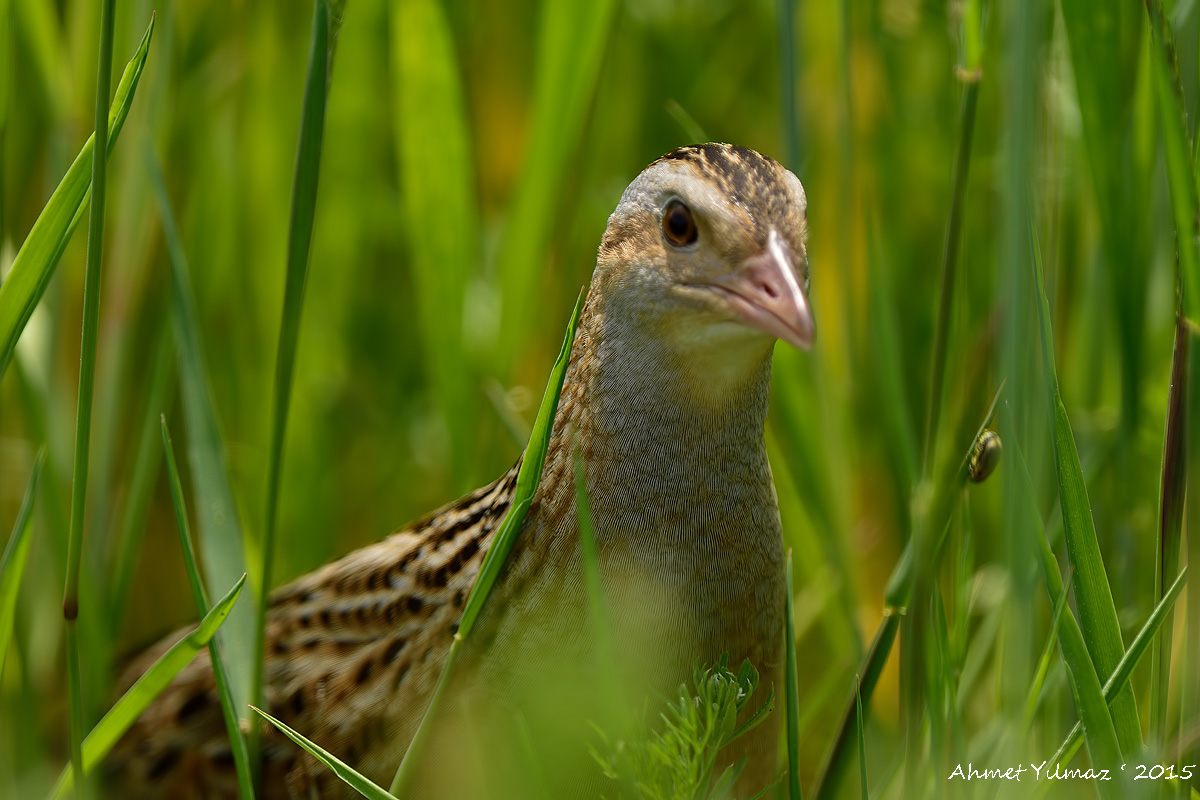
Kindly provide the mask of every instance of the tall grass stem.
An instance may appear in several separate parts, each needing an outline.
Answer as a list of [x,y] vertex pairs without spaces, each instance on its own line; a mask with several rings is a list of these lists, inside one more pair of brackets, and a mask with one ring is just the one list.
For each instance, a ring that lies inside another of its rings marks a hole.
[[[93,157],[92,162],[91,195],[83,304],[83,326],[80,363],[66,576],[62,614],[66,624],[68,688],[70,729],[70,760],[77,775],[83,776],[84,713],[78,625],[80,568],[83,542],[98,331],[107,170],[107,158]],[[94,123],[94,153],[108,153],[108,113],[111,85],[115,0],[102,0]],[[77,793],[81,799],[89,796],[90,790],[86,780],[81,777]]]
[[[331,13],[327,0],[314,0],[313,22],[297,152],[288,233],[284,297],[277,349],[265,504],[266,514],[263,539],[251,676],[251,703],[263,705],[266,618],[268,614],[276,538],[280,480],[297,345],[309,265],[330,70],[332,62],[331,31]],[[261,739],[261,724],[250,725],[249,747],[253,763],[257,763]]]

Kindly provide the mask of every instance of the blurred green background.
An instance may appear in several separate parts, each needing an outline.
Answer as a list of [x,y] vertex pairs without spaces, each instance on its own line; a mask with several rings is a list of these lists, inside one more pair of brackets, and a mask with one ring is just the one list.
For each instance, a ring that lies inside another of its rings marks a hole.
[[[780,36],[780,2],[650,0],[588,3],[461,0],[348,0],[333,62],[308,281],[282,475],[275,574],[279,583],[375,539],[505,470],[518,456],[575,296],[590,275],[600,234],[626,183],[659,154],[699,138],[743,144],[789,163],[808,191],[812,288],[819,343],[809,355],[778,346],[768,439],[788,542],[796,549],[804,783],[815,773],[883,606],[884,586],[907,539],[926,419],[935,323],[963,91],[961,3],[915,0],[794,4],[794,28]],[[996,4],[983,14],[983,60],[949,336],[947,414],[978,424],[1005,378],[998,424],[1007,455],[994,479],[962,493],[941,574],[954,652],[946,657],[963,755],[984,750],[1027,689],[1048,634],[1051,609],[1013,537],[1011,442],[1020,442],[1051,530],[1059,513],[1024,222],[1033,217],[1046,267],[1060,383],[1087,476],[1096,528],[1126,643],[1152,610],[1162,443],[1175,320],[1175,246],[1150,67],[1149,25],[1139,2],[1096,8],[1101,39],[1076,51],[1058,3]],[[82,619],[88,721],[105,709],[120,659],[194,617],[156,437],[158,413],[167,413],[180,453],[189,448],[171,338],[168,258],[145,160],[160,158],[187,254],[216,413],[251,565],[262,533],[276,343],[283,296],[288,217],[311,21],[307,3],[134,1],[118,4],[114,67],[117,76],[156,11],[156,35],[132,111],[111,160]],[[0,384],[0,530],[10,529],[39,444],[49,447],[12,649],[0,689],[0,792],[45,786],[64,760],[66,720],[60,607],[74,428],[85,233],[76,233]],[[91,129],[98,16],[92,2],[0,0],[6,35],[0,44],[0,275]],[[894,658],[871,705],[867,744],[872,786],[894,778],[904,739]],[[1055,657],[1027,749],[1049,755],[1076,718],[1061,661]],[[1196,109],[1197,4],[1169,3],[1188,108]],[[1179,687],[1200,684],[1193,667],[1177,664],[1168,707],[1188,740]],[[113,585],[122,546],[137,554],[126,585]],[[783,79],[782,40],[794,59],[794,94]],[[1133,678],[1140,697],[1149,687],[1149,658]],[[795,136],[788,135],[787,102],[795,104]]]

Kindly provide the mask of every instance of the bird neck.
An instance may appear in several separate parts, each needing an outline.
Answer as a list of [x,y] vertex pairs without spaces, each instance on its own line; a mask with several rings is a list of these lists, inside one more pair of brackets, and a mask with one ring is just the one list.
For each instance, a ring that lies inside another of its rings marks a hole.
[[628,491],[673,491],[693,498],[719,487],[721,496],[733,501],[738,489],[752,484],[756,496],[770,480],[763,439],[770,380],[770,345],[757,341],[742,349],[693,347],[682,350],[674,339],[644,320],[647,316],[604,301],[593,291],[581,318],[550,443],[551,459],[562,459],[565,467],[577,446],[587,468],[589,488],[604,493],[605,484],[619,485],[628,500]]

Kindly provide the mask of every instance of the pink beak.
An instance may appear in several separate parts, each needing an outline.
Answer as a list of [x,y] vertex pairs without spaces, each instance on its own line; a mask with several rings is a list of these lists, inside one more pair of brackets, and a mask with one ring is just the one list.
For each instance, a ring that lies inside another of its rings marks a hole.
[[767,244],[763,251],[745,260],[736,271],[713,282],[730,294],[730,303],[748,324],[803,350],[811,348],[815,332],[811,311],[806,297],[800,286],[786,249],[777,232],[772,229],[769,234]]

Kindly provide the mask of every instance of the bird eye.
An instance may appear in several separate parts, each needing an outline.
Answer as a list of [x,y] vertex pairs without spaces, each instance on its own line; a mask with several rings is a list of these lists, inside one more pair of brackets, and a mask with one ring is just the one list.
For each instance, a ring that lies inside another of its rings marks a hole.
[[698,231],[691,212],[685,204],[677,199],[673,199],[667,205],[663,213],[662,222],[663,233],[670,242],[678,247],[690,244],[696,241],[698,237]]

